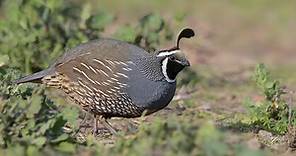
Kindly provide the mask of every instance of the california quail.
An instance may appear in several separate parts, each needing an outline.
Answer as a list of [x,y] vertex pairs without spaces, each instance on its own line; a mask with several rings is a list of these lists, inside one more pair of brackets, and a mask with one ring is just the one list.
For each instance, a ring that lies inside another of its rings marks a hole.
[[[115,117],[123,117],[127,118],[138,117],[145,111],[146,115],[157,111],[167,106],[172,99],[176,89],[176,76],[183,68],[190,65],[188,61],[181,52],[179,47],[179,43],[182,38],[189,38],[195,35],[192,29],[186,28],[181,31],[178,36],[175,47],[153,53],[147,53],[144,49],[128,43],[111,39],[99,39],[82,44],[68,51],[47,69],[22,78],[15,81],[16,84],[28,82],[34,82],[46,84],[48,86],[58,88],[62,90],[73,100],[85,110],[92,113],[95,117],[100,116],[104,119]],[[95,129],[96,127],[97,121],[95,121]]]

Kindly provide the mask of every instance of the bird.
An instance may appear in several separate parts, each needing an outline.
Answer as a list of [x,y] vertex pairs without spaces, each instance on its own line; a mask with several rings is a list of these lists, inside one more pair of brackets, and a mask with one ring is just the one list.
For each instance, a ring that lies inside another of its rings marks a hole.
[[57,88],[61,90],[77,105],[94,116],[94,126],[93,131],[97,132],[97,125],[99,121],[112,132],[116,132],[107,120],[113,117],[133,118],[151,114],[160,110],[167,106],[173,98],[176,90],[176,78],[179,72],[190,65],[184,54],[180,49],[180,40],[183,38],[190,38],[196,35],[192,28],[184,28],[178,34],[175,45],[171,48],[156,51],[150,53],[138,46],[122,41],[106,38],[101,38],[81,44],[74,48],[68,50],[51,65],[46,69],[21,78],[14,81],[13,84],[18,84],[30,82],[44,84],[49,87]]

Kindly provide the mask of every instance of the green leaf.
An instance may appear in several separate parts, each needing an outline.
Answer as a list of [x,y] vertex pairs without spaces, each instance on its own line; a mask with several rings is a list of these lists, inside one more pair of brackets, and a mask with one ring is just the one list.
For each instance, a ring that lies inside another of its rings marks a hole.
[[77,127],[78,123],[77,118],[78,120],[79,114],[79,110],[75,107],[68,106],[64,108],[62,112],[63,119],[70,123],[72,126]]
[[199,144],[201,144],[205,155],[213,155],[211,156],[218,155],[226,155],[228,150],[229,150],[227,146],[221,141],[222,137],[222,136],[219,131],[215,128],[213,123],[209,122],[207,123],[206,123],[199,129],[197,138],[196,142]]
[[38,95],[33,95],[31,99],[31,104],[30,104],[28,109],[26,113],[27,117],[29,118],[33,118],[35,114],[37,114],[40,110],[42,106],[43,97]]
[[1,67],[8,64],[9,62],[9,56],[7,55],[0,55],[0,67]]
[[164,25],[164,21],[160,15],[154,14],[150,14],[142,18],[140,22],[142,26],[145,30],[144,32],[146,35],[152,32],[158,32],[162,29]]
[[54,126],[54,123],[57,121],[55,119],[51,119],[49,120],[45,123],[42,123],[42,125],[38,132],[39,133],[42,135],[45,134],[46,131],[50,129],[50,128]]
[[267,82],[265,86],[266,86],[266,88],[270,89],[274,88],[275,84],[275,82],[270,81],[268,82]]
[[116,32],[114,35],[114,37],[120,40],[128,42],[134,42],[136,38],[137,34],[135,29],[130,26],[122,26],[124,27],[120,27]]
[[27,149],[27,156],[36,156],[40,155],[40,153],[37,147],[35,146],[29,146]]
[[63,5],[61,4],[64,3],[59,0],[48,0],[46,1],[47,3],[46,4],[48,8],[51,8],[49,9],[53,10],[58,8]]
[[5,155],[10,156],[20,156],[25,155],[25,147],[18,144],[14,145],[12,145],[7,148]]
[[39,137],[35,139],[32,141],[32,144],[36,145],[37,147],[41,147],[46,143],[47,139],[44,137]]
[[61,135],[54,139],[49,142],[53,143],[59,143],[59,142],[67,140],[69,137],[69,135],[64,133],[64,134]]
[[81,16],[80,14],[81,18],[80,27],[84,29],[88,26],[86,26],[86,22],[91,16],[91,5],[88,3],[87,3],[82,7]]
[[57,148],[59,150],[63,152],[71,153],[75,152],[76,146],[73,144],[66,142],[62,142],[62,144],[61,142]]
[[103,12],[96,14],[90,17],[88,21],[87,22],[87,26],[88,24],[89,28],[93,29],[102,30],[109,24],[114,20],[114,16],[110,14]]

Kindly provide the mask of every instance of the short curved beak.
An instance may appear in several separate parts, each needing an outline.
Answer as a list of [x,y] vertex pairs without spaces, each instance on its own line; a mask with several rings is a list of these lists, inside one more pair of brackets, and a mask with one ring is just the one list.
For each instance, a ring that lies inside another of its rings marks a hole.
[[183,65],[186,66],[190,66],[190,62],[187,60],[183,62]]
[[190,66],[190,62],[188,60],[184,60],[180,61],[178,60],[176,60],[174,61],[181,65],[185,67],[188,66]]

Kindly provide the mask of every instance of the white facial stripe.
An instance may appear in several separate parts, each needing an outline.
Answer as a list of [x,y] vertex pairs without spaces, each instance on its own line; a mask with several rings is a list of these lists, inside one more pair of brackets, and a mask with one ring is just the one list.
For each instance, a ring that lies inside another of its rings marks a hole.
[[179,49],[178,50],[170,51],[161,52],[156,56],[159,57],[168,56],[176,53],[181,52]]
[[177,80],[173,79],[173,80],[168,77],[167,72],[167,68],[168,58],[165,58],[162,62],[162,72],[166,80],[167,81],[171,83],[171,82],[175,82]]

